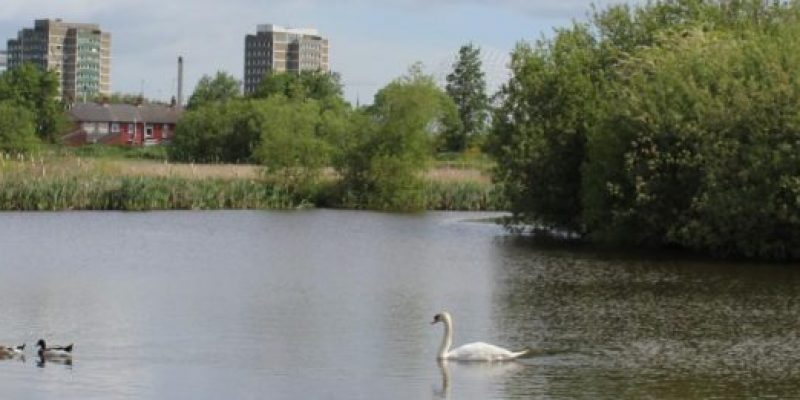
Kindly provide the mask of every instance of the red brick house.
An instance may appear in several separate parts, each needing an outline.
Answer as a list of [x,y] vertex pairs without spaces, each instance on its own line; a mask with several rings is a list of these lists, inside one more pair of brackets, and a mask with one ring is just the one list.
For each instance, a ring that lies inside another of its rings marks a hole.
[[74,125],[74,130],[61,139],[66,144],[75,146],[98,143],[127,146],[143,146],[156,145],[169,142],[172,137],[183,110],[174,106],[147,104],[141,105],[80,103],[75,105],[67,112]]

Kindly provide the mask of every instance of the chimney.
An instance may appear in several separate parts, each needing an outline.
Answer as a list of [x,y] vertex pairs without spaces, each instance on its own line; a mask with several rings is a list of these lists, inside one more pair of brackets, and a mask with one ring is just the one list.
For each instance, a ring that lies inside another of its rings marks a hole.
[[183,57],[179,55],[178,60],[178,71],[177,94],[177,103],[178,107],[183,107]]

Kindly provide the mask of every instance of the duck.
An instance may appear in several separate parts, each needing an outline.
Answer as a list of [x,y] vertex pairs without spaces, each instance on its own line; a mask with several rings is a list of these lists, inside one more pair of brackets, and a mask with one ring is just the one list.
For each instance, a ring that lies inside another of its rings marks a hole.
[[444,335],[439,349],[437,355],[437,360],[466,361],[474,361],[491,362],[510,361],[529,356],[531,352],[530,348],[519,351],[511,351],[498,346],[482,342],[477,342],[464,345],[451,350],[453,334],[453,320],[450,314],[446,311],[435,315],[431,324],[444,323]]
[[10,358],[23,355],[24,350],[26,345],[24,344],[19,346],[13,347],[4,346],[0,346],[0,358]]
[[46,343],[42,338],[36,343],[39,348],[38,353],[39,357],[51,359],[68,358],[72,357],[73,344],[66,346],[47,347]]

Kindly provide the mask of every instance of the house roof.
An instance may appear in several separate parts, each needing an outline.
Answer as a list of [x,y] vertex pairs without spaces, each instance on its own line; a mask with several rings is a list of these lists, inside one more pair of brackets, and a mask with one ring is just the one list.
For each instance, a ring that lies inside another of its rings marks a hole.
[[68,112],[71,119],[77,122],[107,122],[130,123],[135,122],[154,123],[167,123],[174,124],[178,122],[182,113],[182,109],[170,106],[149,104],[138,106],[126,104],[110,104],[80,103],[73,106]]

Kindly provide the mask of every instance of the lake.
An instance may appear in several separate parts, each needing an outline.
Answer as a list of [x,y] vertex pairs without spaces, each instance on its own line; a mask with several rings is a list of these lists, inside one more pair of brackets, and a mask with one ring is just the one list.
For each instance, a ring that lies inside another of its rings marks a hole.
[[[800,270],[795,266],[716,263],[666,255],[639,256],[614,254],[578,247],[532,245],[507,235],[502,228],[479,220],[495,214],[439,213],[408,215],[318,210],[289,212],[0,213],[0,345],[28,344],[26,358],[0,362],[0,385],[4,399],[261,399],[265,398],[374,399],[641,398],[714,398],[789,397],[800,393]],[[456,345],[481,340],[513,349],[535,348],[536,357],[506,364],[438,364],[435,359],[443,328],[429,323],[441,309],[453,313]],[[54,344],[76,343],[72,364],[38,361],[33,344],[41,337]]]

